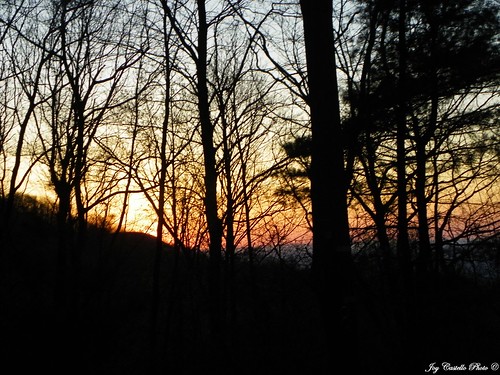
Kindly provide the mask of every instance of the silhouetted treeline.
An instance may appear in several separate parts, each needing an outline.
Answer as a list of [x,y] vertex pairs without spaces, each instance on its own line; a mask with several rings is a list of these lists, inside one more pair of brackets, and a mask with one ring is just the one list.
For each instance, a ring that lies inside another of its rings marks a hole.
[[[487,330],[500,331],[497,299],[499,255],[499,114],[500,52],[498,46],[499,4],[491,0],[415,0],[187,1],[49,1],[0,3],[0,227],[3,318],[6,344],[13,339],[15,358],[23,358],[23,342],[32,340],[40,348],[44,337],[53,336],[40,358],[49,357],[52,346],[59,365],[108,371],[145,373],[166,370],[192,372],[208,369],[231,372],[260,371],[269,362],[276,372],[303,367],[306,373],[357,373],[356,368],[421,374],[432,362],[454,358],[458,361],[492,361],[498,347]],[[475,331],[483,344],[470,347]]]

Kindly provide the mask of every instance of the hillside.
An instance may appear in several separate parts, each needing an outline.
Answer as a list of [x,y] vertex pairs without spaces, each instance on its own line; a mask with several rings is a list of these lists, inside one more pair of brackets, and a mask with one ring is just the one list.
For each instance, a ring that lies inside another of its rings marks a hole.
[[[17,209],[12,218],[2,252],[2,264],[0,326],[2,364],[10,363],[20,370],[48,368],[57,373],[93,373],[147,374],[156,369],[169,369],[176,373],[193,373],[204,370],[209,363],[215,366],[207,350],[209,344],[208,303],[206,280],[206,257],[204,253],[191,251],[177,254],[166,244],[162,253],[160,322],[157,333],[158,341],[156,357],[151,354],[150,329],[153,266],[156,242],[154,237],[141,233],[113,233],[93,227],[89,228],[87,243],[82,255],[82,267],[77,308],[62,314],[57,310],[54,296],[57,260],[57,229],[49,208],[30,200],[25,206]],[[229,323],[227,365],[239,373],[265,367],[278,369],[296,365],[310,367],[318,366],[319,354],[314,352],[318,345],[302,347],[304,340],[313,344],[321,334],[311,291],[301,276],[296,278],[296,271],[271,263],[263,264],[259,267],[257,285],[250,291],[248,266],[243,262],[238,262],[231,306],[228,310]],[[290,356],[297,358],[296,364],[289,361]]]
[[[225,278],[226,333],[225,346],[215,350],[210,345],[208,289],[206,284],[207,258],[202,252],[176,253],[173,248],[164,245],[161,268],[161,302],[154,351],[150,333],[153,265],[156,239],[143,233],[121,233],[114,235],[108,231],[91,227],[82,258],[82,269],[76,305],[64,311],[57,310],[55,299],[57,231],[48,208],[33,202],[15,211],[2,245],[0,324],[2,367],[13,366],[18,372],[47,370],[52,374],[148,374],[152,373],[193,374],[215,369],[218,373],[251,374],[308,374],[335,373],[323,336],[321,320],[307,270],[298,270],[286,264],[271,260],[260,263],[252,279],[247,261],[237,259],[232,284]],[[455,363],[486,362],[498,357],[500,350],[500,305],[497,286],[480,287],[463,278],[451,277],[441,279],[440,289],[427,292],[417,319],[425,346],[420,353],[408,353],[404,347],[405,337],[400,315],[404,307],[401,299],[390,295],[382,289],[374,265],[359,259],[358,311],[360,346],[358,350],[360,361],[353,365],[353,372],[410,374],[419,367],[415,373],[422,373],[429,363],[444,361]],[[404,362],[406,357],[415,361],[411,367]]]

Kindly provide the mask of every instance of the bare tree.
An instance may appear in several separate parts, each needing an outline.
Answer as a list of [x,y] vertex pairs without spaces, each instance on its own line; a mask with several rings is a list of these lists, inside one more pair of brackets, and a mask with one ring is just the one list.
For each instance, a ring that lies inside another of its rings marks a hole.
[[344,166],[344,141],[338,135],[342,133],[340,117],[339,97],[336,72],[335,49],[332,19],[332,5],[330,1],[314,2],[306,0],[300,2],[304,26],[304,38],[306,50],[309,89],[308,102],[311,113],[311,192],[313,223],[313,270],[316,275],[321,306],[329,343],[336,346],[339,360],[347,366],[355,356],[357,339],[355,317],[352,302],[353,290],[350,290],[353,278],[353,266],[350,245],[349,225],[347,211],[347,184]]
[[46,63],[51,57],[49,42],[56,29],[51,26],[45,27],[42,23],[36,6],[22,4],[15,6],[11,4],[5,4],[3,10],[8,17],[0,20],[3,27],[1,41],[4,59],[1,79],[4,96],[2,103],[1,149],[4,156],[2,183],[2,197],[6,199],[2,204],[3,230],[7,230],[9,221],[18,191],[26,184],[29,175],[40,156],[27,154],[26,145],[35,110],[43,102],[38,93]]
[[[38,92],[44,104],[37,113],[38,134],[41,150],[58,202],[59,250],[58,260],[57,303],[63,307],[68,296],[65,284],[71,279],[73,309],[78,302],[78,289],[81,253],[84,249],[89,211],[104,200],[114,186],[116,178],[112,173],[107,181],[90,177],[96,163],[97,149],[95,140],[111,112],[130,99],[118,94],[123,87],[129,68],[137,62],[142,52],[130,43],[131,33],[118,31],[125,26],[126,20],[118,7],[109,7],[103,4],[88,3],[51,5],[43,3],[39,6],[50,16],[48,21],[53,30],[45,48],[50,57],[42,70],[43,83]],[[110,26],[106,21],[114,17],[117,22]],[[68,273],[67,264],[69,260],[73,271]],[[77,217],[73,228],[73,215]],[[37,41],[31,41],[35,46]]]

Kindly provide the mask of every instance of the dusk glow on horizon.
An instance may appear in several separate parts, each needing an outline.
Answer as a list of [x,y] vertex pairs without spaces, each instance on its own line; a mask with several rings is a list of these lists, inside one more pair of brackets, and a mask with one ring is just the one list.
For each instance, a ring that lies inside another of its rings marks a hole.
[[500,2],[496,0],[297,0],[12,0],[0,2],[0,347],[0,368],[31,374],[46,371],[52,375],[256,374],[423,374],[443,370],[492,372],[499,370],[500,336],[500,47]]

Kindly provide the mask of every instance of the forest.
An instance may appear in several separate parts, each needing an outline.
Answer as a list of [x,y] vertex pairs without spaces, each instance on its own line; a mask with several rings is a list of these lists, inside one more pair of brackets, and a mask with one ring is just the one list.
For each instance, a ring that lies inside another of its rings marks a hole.
[[500,359],[500,2],[489,0],[1,0],[0,9],[0,370],[24,374],[43,371],[52,374],[423,374],[449,371],[495,373]]

